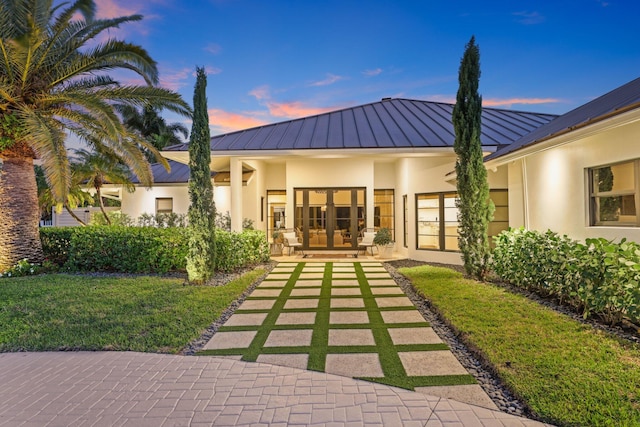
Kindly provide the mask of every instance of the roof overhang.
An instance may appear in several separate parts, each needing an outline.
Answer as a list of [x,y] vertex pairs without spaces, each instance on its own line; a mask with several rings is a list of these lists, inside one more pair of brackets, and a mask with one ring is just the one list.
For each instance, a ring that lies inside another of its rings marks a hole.
[[577,141],[618,127],[640,121],[640,107],[635,109],[623,112],[597,121],[593,121],[586,125],[569,129],[562,133],[558,133],[541,140],[535,141],[517,150],[499,157],[485,161],[485,167],[488,169],[493,169],[528,156]]

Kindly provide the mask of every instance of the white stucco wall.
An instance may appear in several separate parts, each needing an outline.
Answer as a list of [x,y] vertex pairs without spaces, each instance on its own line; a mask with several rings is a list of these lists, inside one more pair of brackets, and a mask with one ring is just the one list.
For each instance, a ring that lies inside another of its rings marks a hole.
[[[134,220],[144,213],[151,214],[155,214],[156,204],[156,198],[173,198],[173,211],[178,214],[187,214],[190,202],[188,192],[188,185],[185,183],[174,185],[165,185],[157,184],[153,187],[149,189],[142,187],[137,187],[135,193],[122,192],[122,212],[128,215]],[[214,186],[214,199],[217,211],[223,213],[230,210],[230,195],[228,186]]]
[[[510,179],[510,201],[514,197],[514,206],[518,206],[516,198],[520,191],[527,214],[522,217],[522,224],[515,224],[542,231],[549,229],[580,240],[590,237],[603,237],[609,239],[620,239],[624,237],[634,241],[640,241],[640,229],[633,227],[589,227],[588,208],[588,192],[587,169],[618,162],[640,158],[640,121],[585,136],[560,146],[524,157],[519,167],[517,160],[508,170],[515,173]],[[516,176],[518,172],[523,176],[524,185],[519,185]]]

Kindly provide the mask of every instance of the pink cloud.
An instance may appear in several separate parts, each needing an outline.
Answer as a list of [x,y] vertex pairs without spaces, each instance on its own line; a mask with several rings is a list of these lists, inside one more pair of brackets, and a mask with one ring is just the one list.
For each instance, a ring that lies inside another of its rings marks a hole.
[[[100,0],[96,5],[97,7],[96,16],[101,19],[109,19],[118,17],[131,15],[139,13],[142,8],[140,4],[136,5],[135,6],[135,2],[126,2],[128,7],[120,5],[118,1],[112,0]],[[135,8],[131,8],[132,5]]]
[[563,101],[556,98],[515,98],[503,99],[493,98],[491,99],[483,99],[483,105],[496,107],[497,106],[510,106],[514,104],[518,104],[531,105],[539,104],[558,103]]
[[275,117],[292,118],[296,118],[319,114],[336,110],[338,107],[314,107],[306,105],[299,101],[294,101],[292,102],[268,102],[267,105],[270,114]]
[[333,84],[339,81],[344,79],[344,77],[328,73],[326,78],[322,80],[311,83],[310,86],[325,86]]
[[257,117],[255,117],[261,113],[234,113],[214,108],[208,110],[209,120],[209,124],[221,132],[229,132],[260,126],[266,124],[267,122]]
[[250,95],[254,96],[257,100],[267,100],[271,98],[270,91],[270,89],[268,85],[265,85],[255,88],[249,92],[249,96]]

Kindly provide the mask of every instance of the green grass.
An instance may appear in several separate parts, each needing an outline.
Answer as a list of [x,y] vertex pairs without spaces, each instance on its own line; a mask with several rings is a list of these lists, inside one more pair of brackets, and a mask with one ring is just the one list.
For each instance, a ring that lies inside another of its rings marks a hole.
[[558,425],[573,426],[640,426],[640,347],[597,330],[535,303],[522,296],[510,293],[501,288],[464,279],[461,274],[445,268],[422,266],[398,270],[412,281],[415,286],[465,338],[467,342],[481,351],[512,390],[524,400],[541,419]]
[[[367,377],[362,379],[412,390],[416,387],[476,384],[476,380],[469,374],[420,377],[407,375],[399,355],[398,351],[424,351],[449,350],[446,344],[424,344],[394,345],[388,330],[403,327],[428,327],[427,321],[416,323],[384,323],[381,312],[386,311],[416,310],[415,307],[402,307],[380,308],[376,306],[370,286],[376,279],[368,280],[360,263],[354,264],[357,285],[360,289],[360,295],[340,295],[341,299],[356,298],[364,300],[364,308],[331,308],[333,263],[326,263],[321,286],[304,288],[319,288],[319,295],[293,297],[297,299],[315,299],[319,300],[317,308],[309,309],[288,309],[284,308],[304,268],[305,263],[299,263],[293,272],[284,274],[282,279],[288,279],[284,288],[275,287],[282,292],[279,297],[250,297],[255,300],[275,300],[273,308],[262,310],[243,310],[241,306],[237,313],[268,313],[265,319],[260,325],[250,326],[221,326],[219,332],[246,331],[257,331],[249,347],[241,348],[202,350],[198,355],[240,355],[244,361],[256,361],[261,354],[308,354],[307,370],[325,372],[327,354],[338,354],[370,353],[378,355],[384,377]],[[263,346],[273,330],[295,330],[298,329],[314,329],[309,346],[267,347]],[[355,345],[329,346],[329,329],[371,329],[376,345]],[[276,322],[281,312],[316,313],[315,324],[291,325],[277,325]],[[330,324],[330,312],[366,312],[370,322],[365,324]],[[268,289],[269,279],[262,283],[263,289]],[[273,272],[270,277],[279,276]]]
[[151,277],[117,278],[112,277],[102,278],[57,274],[6,279],[0,281],[0,352],[20,351],[75,350],[126,350],[148,352],[177,353],[188,343],[199,336],[252,283],[265,272],[258,269],[244,275],[225,286],[216,287],[204,286],[183,286],[183,280]]

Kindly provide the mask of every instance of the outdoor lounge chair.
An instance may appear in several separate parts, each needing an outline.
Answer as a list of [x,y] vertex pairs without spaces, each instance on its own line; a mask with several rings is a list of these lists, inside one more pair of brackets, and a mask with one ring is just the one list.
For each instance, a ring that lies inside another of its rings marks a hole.
[[304,257],[304,253],[302,249],[302,243],[298,239],[297,235],[295,231],[283,233],[283,239],[284,247],[288,248],[288,255],[291,255],[291,250],[293,249],[295,254],[295,249],[299,249]]
[[367,249],[370,248],[371,250],[371,254],[373,257],[373,247],[376,245],[372,242],[376,234],[375,232],[370,232],[365,230],[363,230],[362,235],[363,236],[361,240],[358,244],[358,250],[362,249],[366,254]]

